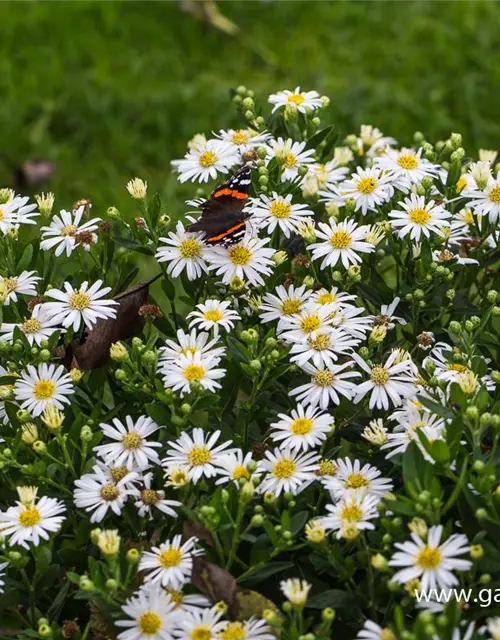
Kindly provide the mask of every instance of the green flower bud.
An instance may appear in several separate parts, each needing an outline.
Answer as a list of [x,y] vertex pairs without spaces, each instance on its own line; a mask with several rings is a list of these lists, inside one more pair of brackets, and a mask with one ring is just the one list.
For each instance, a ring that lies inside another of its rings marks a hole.
[[466,320],[464,324],[465,330],[470,333],[474,330],[474,326],[472,322],[470,320]]
[[39,353],[39,359],[43,362],[48,362],[51,358],[51,352],[47,349],[42,349]]
[[333,621],[335,617],[336,614],[334,609],[330,608],[326,608],[322,610],[322,617],[323,621],[329,623]]
[[455,321],[451,321],[449,325],[449,328],[451,332],[457,335],[460,335],[462,331],[462,328],[459,322]]
[[119,585],[119,583],[114,579],[111,578],[106,581],[105,586],[107,590],[113,592],[117,590]]
[[84,425],[81,430],[80,433],[80,438],[82,442],[89,442],[91,441],[93,437],[93,433],[89,425]]
[[141,356],[142,361],[146,364],[148,365],[152,365],[156,363],[156,356],[155,352],[151,350],[146,350]]
[[491,373],[491,377],[494,382],[498,384],[499,382],[500,384],[500,371],[497,370],[493,370]]
[[481,585],[486,585],[490,583],[492,579],[492,578],[491,574],[483,574],[479,577],[479,581]]
[[489,290],[486,297],[487,297],[488,302],[492,303],[490,304],[494,304],[496,303],[498,299],[498,295],[499,295],[497,291],[493,289]]
[[250,526],[253,528],[257,528],[261,527],[264,521],[263,515],[257,514],[252,517],[252,518],[250,522]]
[[141,554],[139,550],[135,548],[132,548],[127,551],[126,556],[126,561],[129,565],[133,565],[138,564],[139,560],[140,560]]
[[21,423],[25,423],[31,421],[31,416],[29,412],[25,410],[21,409],[22,410],[17,411],[16,416],[19,422]]
[[126,371],[122,369],[118,369],[114,372],[115,378],[119,381],[123,381],[127,380],[128,376]]
[[480,508],[476,510],[475,515],[478,520],[486,519],[488,516],[486,509],[482,508]]
[[249,365],[251,369],[255,371],[255,372],[259,372],[261,369],[262,365],[260,361],[261,360],[255,359],[251,361],[250,361]]
[[466,408],[465,415],[466,417],[472,420],[477,420],[479,416],[479,411],[477,407],[473,405],[470,406]]
[[484,550],[482,546],[483,545],[477,544],[476,545],[472,545],[470,548],[470,555],[473,560],[477,560],[483,557],[484,555]]
[[46,638],[51,637],[53,632],[52,631],[51,627],[47,624],[39,624],[38,629],[38,633],[42,638]]
[[107,209],[107,215],[109,218],[116,219],[120,218],[120,213],[118,209],[114,206],[112,206]]
[[254,116],[254,115],[253,111],[247,110],[244,115],[247,120],[253,120]]
[[495,317],[499,317],[500,315],[500,307],[498,306],[494,306],[492,310],[492,316]]
[[34,451],[40,455],[44,455],[46,453],[47,449],[46,445],[43,441],[37,440],[37,441],[33,443],[32,447],[33,451]]

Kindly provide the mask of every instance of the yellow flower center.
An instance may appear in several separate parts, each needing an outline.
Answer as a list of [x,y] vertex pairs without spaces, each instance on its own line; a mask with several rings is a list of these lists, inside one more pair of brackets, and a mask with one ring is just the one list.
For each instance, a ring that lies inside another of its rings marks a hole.
[[462,364],[456,363],[449,363],[448,365],[448,369],[451,370],[456,371],[460,373],[464,373],[464,372],[468,371],[468,367]]
[[337,298],[338,297],[334,294],[328,292],[324,292],[319,295],[317,299],[318,304],[323,305],[335,302]]
[[250,137],[250,134],[246,131],[242,129],[239,129],[234,132],[232,136],[232,142],[237,145],[241,145],[246,143]]
[[330,238],[330,243],[334,249],[345,249],[350,247],[352,240],[351,235],[347,231],[343,230],[338,230],[333,233]]
[[15,291],[17,287],[18,282],[18,278],[12,277],[14,278],[6,278],[3,280],[3,284],[6,289],[8,293]]
[[19,523],[24,527],[31,527],[39,523],[41,519],[41,515],[38,509],[34,507],[30,507],[21,512],[19,516]]
[[5,215],[5,212],[3,207],[0,207],[0,220],[3,220]]
[[125,448],[129,450],[136,450],[141,446],[143,438],[135,431],[132,431],[124,435],[122,439],[122,443]]
[[323,370],[317,372],[312,379],[317,386],[324,387],[330,386],[334,380],[334,375],[331,371],[327,370]]
[[437,548],[433,548],[428,546],[424,546],[418,553],[417,560],[417,565],[421,568],[425,570],[435,569],[440,565],[442,557],[441,551]]
[[276,478],[280,479],[284,479],[288,478],[292,476],[296,469],[296,465],[294,461],[288,458],[284,458],[284,459],[277,462],[274,466],[273,472]]
[[234,469],[232,473],[233,477],[233,479],[238,480],[242,478],[248,479],[250,476],[249,472],[247,468],[241,465],[237,465]]
[[89,295],[85,293],[80,292],[76,292],[71,295],[69,302],[69,306],[75,310],[82,311],[87,308],[91,305],[92,301]]
[[173,485],[178,486],[183,486],[188,483],[188,478],[187,473],[183,470],[178,470],[171,473],[170,478]]
[[295,167],[297,163],[296,157],[293,153],[289,152],[283,155],[283,161],[285,168],[290,169]]
[[293,94],[288,96],[288,102],[292,103],[296,105],[300,105],[305,101],[305,97],[301,94]]
[[371,177],[367,177],[360,179],[357,186],[358,190],[361,194],[365,195],[369,194],[373,192],[376,186],[377,182],[375,178]]
[[159,558],[161,565],[165,568],[169,568],[174,567],[179,565],[183,558],[183,553],[178,549],[172,548],[160,554]]
[[110,483],[103,486],[100,493],[103,500],[108,501],[113,501],[119,497],[120,493],[117,487],[114,484]]
[[228,255],[232,263],[238,266],[244,266],[248,264],[251,260],[252,256],[250,250],[245,247],[241,246],[234,246],[229,250]]
[[465,176],[463,174],[459,179],[456,184],[456,187],[457,191],[461,191],[463,188],[467,186],[467,180]]
[[291,427],[291,432],[295,435],[305,435],[311,432],[313,428],[313,420],[306,418],[298,418],[292,422]]
[[204,367],[200,365],[196,365],[192,364],[194,365],[189,365],[185,368],[184,372],[184,376],[187,381],[191,381],[198,380],[202,379],[205,373]]
[[201,154],[199,158],[199,162],[200,166],[204,168],[208,168],[214,165],[217,160],[217,154],[211,151],[205,151],[205,152]]
[[374,384],[378,386],[382,386],[386,384],[389,380],[390,376],[388,370],[381,366],[375,366],[372,370],[371,375],[371,379]]
[[335,462],[327,459],[324,459],[320,461],[318,470],[317,470],[316,474],[320,476],[332,476],[336,475],[337,469]]
[[223,312],[217,309],[212,309],[214,310],[209,310],[205,312],[204,312],[203,316],[205,320],[212,322],[217,322],[221,320],[223,316]]
[[187,456],[187,460],[189,464],[197,466],[198,465],[203,465],[212,462],[212,455],[209,449],[205,446],[194,446],[189,452]]
[[279,219],[284,219],[290,216],[292,211],[292,207],[290,203],[282,199],[280,200],[275,200],[271,203],[269,211],[270,211],[270,214]]
[[180,253],[183,258],[198,258],[201,254],[201,247],[200,243],[197,239],[193,238],[187,238],[180,243],[179,248]]
[[392,631],[388,628],[384,628],[380,634],[380,640],[396,640],[396,637]]
[[351,489],[365,488],[369,487],[369,482],[362,474],[356,473],[350,473],[347,478],[345,484],[346,488]]
[[153,635],[157,634],[161,627],[162,623],[161,617],[157,614],[153,612],[148,611],[141,614],[137,620],[137,624],[142,634],[147,635]]
[[56,387],[54,383],[50,381],[38,381],[34,387],[34,394],[37,400],[43,400],[51,398],[54,394],[56,390]]
[[61,236],[74,236],[77,230],[78,229],[76,225],[70,224],[72,225],[67,225],[62,228],[60,232]]
[[141,493],[141,498],[142,502],[146,505],[154,505],[160,500],[160,496],[156,491],[149,489],[144,489]]
[[346,503],[342,508],[341,512],[341,516],[342,520],[349,522],[356,522],[361,520],[363,514],[361,508],[357,504],[353,502],[354,503]]
[[317,330],[321,325],[321,321],[318,316],[314,314],[315,315],[310,315],[305,317],[301,319],[300,325],[302,330],[307,333],[310,333]]
[[212,631],[208,625],[199,625],[193,628],[191,632],[191,640],[210,640],[212,636]]
[[327,334],[318,334],[315,339],[308,338],[308,346],[314,350],[319,351],[327,349],[331,347],[331,337]]
[[20,324],[20,329],[26,334],[31,334],[35,333],[39,331],[41,327],[41,322],[35,318],[32,318],[25,321],[24,323]]
[[177,607],[182,604],[182,603],[184,599],[182,592],[170,588],[166,588],[164,589],[165,593],[169,595],[173,604]]
[[431,216],[427,210],[423,208],[416,208],[409,212],[408,216],[410,221],[415,224],[424,225],[428,223],[431,220]]
[[287,315],[292,315],[297,313],[300,311],[302,304],[301,300],[297,299],[288,299],[281,303],[280,308],[283,313]]
[[410,429],[414,431],[416,431],[421,428],[425,425],[424,421],[420,420],[410,425]]
[[225,627],[222,632],[220,632],[218,637],[222,640],[244,640],[247,636],[243,623],[239,622],[229,622]]
[[446,249],[444,249],[444,250],[440,252],[438,257],[439,261],[447,261],[453,259],[454,256],[452,252]]
[[417,158],[412,154],[401,154],[398,158],[397,162],[399,166],[403,169],[410,170],[417,168],[418,164]]
[[496,204],[500,204],[500,186],[496,186],[491,189],[491,190],[489,194],[489,200]]
[[463,213],[462,218],[465,223],[469,225],[473,223],[474,221],[474,217],[472,212],[470,209],[466,209]]

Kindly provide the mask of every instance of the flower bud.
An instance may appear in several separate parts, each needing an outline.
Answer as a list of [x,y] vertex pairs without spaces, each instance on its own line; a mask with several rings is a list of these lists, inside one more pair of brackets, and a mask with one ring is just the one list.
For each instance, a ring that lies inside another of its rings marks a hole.
[[470,555],[473,560],[477,560],[481,559],[484,555],[484,550],[482,546],[483,545],[477,544],[476,545],[472,545],[470,548]]
[[129,359],[129,355],[128,351],[124,345],[120,342],[116,342],[111,345],[110,350],[110,356],[112,360],[119,362],[124,362]]
[[89,442],[93,439],[93,434],[91,429],[89,425],[84,425],[81,430],[80,433],[80,439],[84,442]]
[[64,414],[51,403],[46,406],[41,419],[50,431],[55,432],[59,431],[61,429],[64,419]]
[[127,551],[126,556],[126,561],[129,565],[133,565],[138,564],[138,563],[140,559],[141,555],[140,551],[136,548],[132,548]]
[[21,438],[24,443],[29,445],[33,445],[38,439],[38,430],[36,425],[32,422],[27,422],[21,426]]
[[414,517],[408,525],[411,532],[417,534],[420,538],[425,539],[427,536],[428,530],[428,526],[425,520],[418,517]]
[[38,209],[41,215],[45,217],[49,217],[52,213],[55,200],[55,196],[52,192],[48,192],[35,195],[35,199],[38,205]]
[[80,369],[76,368],[72,368],[70,371],[70,375],[74,383],[78,383],[83,377],[85,372]]
[[31,420],[31,416],[29,412],[25,410],[21,409],[16,414],[16,416],[19,422],[23,423],[27,423]]
[[387,571],[389,567],[388,561],[382,554],[378,553],[371,557],[370,563],[374,569],[381,571]]
[[457,335],[460,335],[462,331],[462,328],[459,322],[455,321],[451,321],[449,325],[449,328],[451,332]]
[[250,522],[250,526],[253,528],[258,528],[262,526],[264,521],[264,517],[259,514],[255,514],[252,518]]
[[465,415],[466,417],[472,420],[477,420],[479,416],[479,411],[477,407],[473,405],[470,406],[466,408]]
[[145,200],[147,193],[147,183],[139,178],[134,178],[128,182],[126,186],[127,190],[132,197],[133,198],[139,200]]

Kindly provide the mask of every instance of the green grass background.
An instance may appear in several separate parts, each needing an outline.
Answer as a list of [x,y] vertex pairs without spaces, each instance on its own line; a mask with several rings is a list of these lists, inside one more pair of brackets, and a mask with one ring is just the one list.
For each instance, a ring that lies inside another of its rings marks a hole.
[[[58,166],[50,187],[57,193],[59,206],[68,206],[79,197],[91,197],[98,212],[106,206],[131,207],[123,185],[131,176],[140,175],[165,196],[170,211],[178,215],[183,209],[180,193],[170,170],[169,161],[183,154],[187,140],[198,131],[208,132],[237,123],[228,98],[228,89],[244,83],[263,101],[271,91],[294,87],[313,88],[332,97],[328,115],[342,132],[358,128],[361,123],[374,123],[386,133],[408,142],[417,128],[433,139],[461,130],[468,148],[500,147],[500,120],[497,113],[500,94],[499,48],[500,14],[497,2],[429,2],[236,1],[220,2],[220,10],[241,28],[243,37],[232,38],[180,10],[178,2],[0,2],[0,184],[10,184],[13,167],[29,159],[48,159]],[[272,53],[263,57],[254,51],[263,49]]]

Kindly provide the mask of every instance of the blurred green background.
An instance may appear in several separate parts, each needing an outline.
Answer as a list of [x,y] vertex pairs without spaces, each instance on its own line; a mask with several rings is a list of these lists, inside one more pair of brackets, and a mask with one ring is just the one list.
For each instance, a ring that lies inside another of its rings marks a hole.
[[168,164],[184,153],[186,142],[195,132],[207,132],[238,123],[227,90],[242,83],[255,90],[257,101],[265,101],[270,92],[299,85],[331,96],[329,115],[343,133],[358,128],[362,122],[377,125],[385,133],[408,143],[414,130],[423,130],[432,140],[460,130],[468,147],[500,147],[500,122],[498,115],[500,76],[498,40],[500,13],[497,2],[422,2],[221,1],[218,9],[240,29],[234,37],[184,10],[178,2],[0,2],[0,184],[10,185],[14,168],[27,161],[41,159],[56,163],[57,170],[47,187],[56,191],[59,207],[67,206],[80,197],[90,197],[97,212],[111,204],[127,208],[131,204],[123,186],[131,176],[140,175],[154,188],[162,192],[172,213],[184,211],[181,198]]

